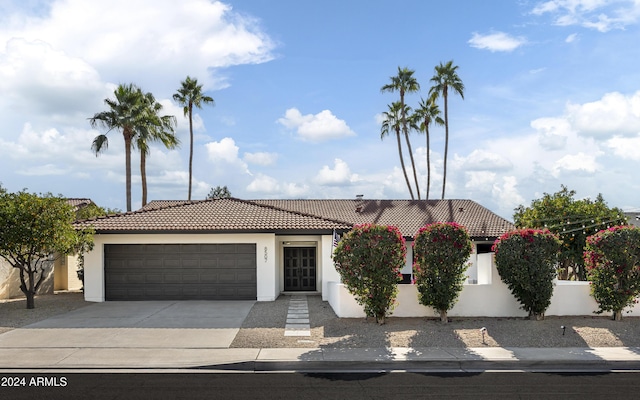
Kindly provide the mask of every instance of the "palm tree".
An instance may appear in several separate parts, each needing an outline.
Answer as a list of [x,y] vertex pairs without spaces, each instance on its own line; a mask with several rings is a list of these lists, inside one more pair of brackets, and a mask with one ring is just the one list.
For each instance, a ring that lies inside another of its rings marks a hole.
[[453,66],[453,59],[443,65],[442,62],[435,68],[435,74],[430,81],[434,83],[430,89],[429,94],[434,101],[441,95],[444,101],[445,144],[444,159],[443,182],[442,193],[442,200],[445,196],[445,192],[447,168],[448,146],[449,136],[448,113],[448,95],[449,89],[458,94],[464,99],[464,85],[457,73],[458,66]]
[[147,106],[146,113],[145,124],[138,127],[136,139],[136,144],[140,152],[140,166],[142,186],[142,207],[147,204],[146,158],[149,153],[148,142],[160,142],[168,149],[174,149],[179,146],[179,141],[174,134],[176,123],[176,117],[167,115],[160,116],[159,114],[163,107],[154,97],[151,93],[144,94],[144,100]]
[[127,211],[131,211],[131,150],[133,138],[135,137],[137,130],[145,116],[144,110],[146,106],[142,92],[138,87],[132,84],[121,84],[114,90],[115,100],[109,99],[105,99],[105,103],[108,107],[108,110],[97,113],[89,119],[92,128],[100,126],[108,130],[105,134],[101,134],[94,138],[91,148],[97,156],[108,148],[108,139],[107,134],[113,130],[121,130],[125,144],[126,193]]
[[[409,151],[412,165],[418,198],[420,200],[420,193],[416,170],[408,134],[409,128],[406,114],[405,101],[405,93],[412,93],[420,90],[420,86],[416,79],[413,75],[415,71],[407,68],[402,68],[398,67],[398,75],[390,77],[391,82],[381,87],[381,92],[394,92],[398,91],[400,95],[401,113],[401,125]],[[413,194],[411,199],[414,199]]]
[[419,108],[416,110],[414,115],[419,121],[419,131],[424,132],[426,136],[426,151],[427,173],[427,182],[426,195],[425,199],[429,200],[430,182],[430,143],[429,126],[432,122],[438,125],[444,125],[444,121],[440,116],[441,113],[438,106],[432,98],[427,100],[421,99],[419,104]]
[[402,126],[402,120],[403,108],[404,108],[400,102],[394,102],[390,105],[388,105],[388,111],[383,112],[384,119],[381,128],[381,139],[393,132],[396,134],[398,150],[401,164],[404,175],[412,200],[414,199],[412,188],[406,171],[402,153],[400,133]]
[[193,111],[193,107],[201,108],[202,104],[208,104],[215,105],[214,100],[212,97],[204,95],[202,91],[202,85],[198,85],[197,79],[193,79],[187,76],[185,80],[181,82],[181,86],[173,96],[174,100],[184,107],[184,116],[189,116],[190,142],[189,169],[189,177],[188,200],[191,200],[192,184],[193,149],[193,124],[192,119]]

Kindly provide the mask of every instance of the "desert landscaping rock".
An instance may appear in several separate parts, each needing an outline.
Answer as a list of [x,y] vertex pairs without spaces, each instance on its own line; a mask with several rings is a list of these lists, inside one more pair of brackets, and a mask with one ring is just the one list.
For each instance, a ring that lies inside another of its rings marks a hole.
[[[449,324],[441,324],[438,318],[406,318],[388,317],[385,325],[378,325],[374,319],[348,318],[337,318],[330,305],[318,296],[307,296],[311,331],[311,337],[284,337],[290,297],[282,295],[273,302],[256,302],[231,344],[231,348],[338,348],[423,347],[450,348],[481,347],[536,347],[540,348],[563,347],[640,347],[640,317],[626,317],[620,322],[614,321],[608,316],[548,317],[542,321],[534,321],[521,318],[468,318],[450,317]],[[92,304],[84,301],[82,293],[60,293],[53,295],[36,296],[36,309],[26,310],[24,299],[0,300],[0,334],[70,311]],[[486,328],[484,339],[480,330]]]
[[84,294],[80,292],[61,292],[61,293],[45,295],[38,295],[35,299],[35,308],[30,310],[26,309],[26,298],[5,299],[0,300],[0,334],[21,327],[61,314],[92,304],[93,303],[84,301]]
[[[384,325],[378,325],[373,318],[337,318],[330,305],[322,301],[320,296],[307,296],[312,336],[303,339],[283,336],[287,312],[288,296],[281,296],[274,302],[256,302],[232,344],[234,348],[311,348],[316,347],[353,348],[402,347],[437,347],[444,348],[493,347],[640,347],[640,317],[627,317],[620,322],[613,321],[609,316],[547,317],[543,322],[519,318],[468,318],[450,317],[448,325],[440,323],[439,318],[404,318],[388,317]],[[480,330],[486,328],[484,339]],[[562,326],[566,327],[563,334]]]

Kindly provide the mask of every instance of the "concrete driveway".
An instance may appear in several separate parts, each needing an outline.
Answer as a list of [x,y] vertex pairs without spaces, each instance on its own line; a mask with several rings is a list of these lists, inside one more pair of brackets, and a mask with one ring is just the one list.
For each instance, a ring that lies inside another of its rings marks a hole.
[[252,307],[255,301],[143,301],[115,302],[98,303],[38,322],[0,335],[0,349],[21,348],[143,348],[166,349],[211,349],[228,348]]

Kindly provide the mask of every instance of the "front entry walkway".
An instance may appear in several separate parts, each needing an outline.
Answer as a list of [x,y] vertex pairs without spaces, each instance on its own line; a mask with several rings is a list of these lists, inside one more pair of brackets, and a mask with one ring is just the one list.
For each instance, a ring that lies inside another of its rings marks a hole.
[[288,311],[285,328],[284,336],[297,336],[306,337],[311,336],[309,314],[307,297],[303,295],[295,295],[290,298]]

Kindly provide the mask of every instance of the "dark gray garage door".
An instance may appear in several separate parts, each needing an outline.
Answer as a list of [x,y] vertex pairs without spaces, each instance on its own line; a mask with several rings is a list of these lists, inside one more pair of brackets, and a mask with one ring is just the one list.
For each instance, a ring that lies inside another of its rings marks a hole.
[[105,300],[255,300],[257,295],[256,286],[256,244],[114,244],[105,246]]

